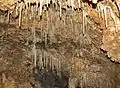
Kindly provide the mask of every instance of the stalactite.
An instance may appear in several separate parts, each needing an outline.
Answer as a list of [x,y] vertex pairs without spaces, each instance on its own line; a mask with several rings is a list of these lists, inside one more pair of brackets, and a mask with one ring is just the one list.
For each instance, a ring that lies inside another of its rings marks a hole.
[[49,43],[49,44],[53,44],[51,42],[51,35],[52,25],[52,15],[50,15],[50,28],[51,30],[48,30],[48,34],[49,38],[48,37]]
[[83,27],[82,25],[83,29],[82,27],[83,33],[84,35],[85,33],[85,27],[84,16],[84,9],[83,11],[83,18],[82,16],[83,20],[82,18],[83,22]]
[[72,26],[71,31],[71,36],[73,40],[74,38],[74,33],[73,22],[73,18],[70,19],[71,23],[71,28]]
[[[65,21],[66,17],[65,15],[63,19],[64,21],[63,26],[65,27],[66,25],[66,19]],[[65,37],[67,37],[67,29],[68,28],[64,28],[65,32]]]
[[75,24],[75,29],[74,27],[75,33],[75,41],[78,41],[78,37],[79,37],[78,33],[77,24]]
[[57,2],[54,0],[52,0],[53,5]]
[[50,56],[50,69],[52,72],[52,56],[50,54],[49,58]]
[[43,66],[45,69],[45,51],[43,49]]
[[71,0],[68,0],[68,6],[70,6]]
[[31,15],[33,19],[34,13],[34,7],[35,6],[31,5]]
[[71,0],[72,12],[74,9],[74,0]]
[[56,58],[58,59],[58,70],[57,74],[61,79],[61,62],[60,58]]
[[40,11],[39,15],[41,16],[42,15],[41,12],[42,14],[42,10],[43,2],[45,0],[40,0]]
[[47,39],[48,41],[47,36],[49,29],[49,15],[47,10],[46,14],[47,18],[47,26],[45,36],[45,45],[47,45]]
[[36,67],[37,54],[35,53],[37,53],[36,48],[36,44],[35,46],[36,42],[36,35],[35,28],[32,28],[33,38],[33,43],[34,41],[33,48],[34,60],[34,66]]
[[22,14],[22,11],[24,3],[22,2],[20,3],[19,14],[19,27],[21,27]]
[[39,0],[37,0],[35,1],[36,5],[36,12],[38,12],[39,4]]
[[60,20],[62,15],[61,14],[62,14],[62,10],[61,5],[62,4],[61,1],[59,2],[60,8]]
[[41,26],[41,43],[43,40],[43,34],[42,23]]
[[[50,33],[50,38],[51,42],[50,40],[51,44],[54,42],[55,43],[56,42],[55,33],[55,27],[52,21],[52,27]],[[53,20],[53,15],[52,18]],[[57,23],[57,22],[56,21],[56,23]]]
[[107,6],[104,5],[106,4],[98,3],[97,8],[98,6],[98,11],[101,13],[100,16],[101,14],[100,18],[102,16],[103,19],[105,19],[105,23],[106,27],[108,26],[107,23]]
[[47,53],[44,49],[44,67],[46,70],[46,53]]
[[42,33],[42,37],[44,38],[42,38],[44,43],[45,43],[45,29],[43,29]]
[[99,17],[102,17],[104,20],[104,8],[105,6],[103,4],[99,3],[97,4],[97,8],[100,13],[99,12]]
[[54,63],[53,56],[51,56],[51,70],[54,71]]
[[48,71],[49,67],[49,56],[47,51],[46,58],[46,68]]
[[24,2],[26,7],[25,14],[27,17],[28,13],[28,0],[25,0]]
[[82,1],[78,0],[79,8],[81,8],[81,2]]
[[41,66],[43,70],[44,68],[44,63],[43,58],[44,60],[44,54],[43,56],[44,52],[44,51],[45,50],[41,49],[41,56],[42,66]]
[[15,8],[15,14],[17,17],[19,13],[18,12],[18,3],[17,1]]
[[111,8],[112,7],[108,7],[110,11],[111,18],[113,19],[115,26],[115,32],[118,32],[117,21],[116,17]]
[[47,0],[47,1],[46,5],[47,3],[47,7],[48,9],[49,1],[50,0]]
[[29,5],[28,6],[29,2],[28,0],[25,0],[24,4],[25,3],[26,10],[25,8],[25,13],[26,19],[25,17],[26,21],[26,25],[28,22],[28,17]]

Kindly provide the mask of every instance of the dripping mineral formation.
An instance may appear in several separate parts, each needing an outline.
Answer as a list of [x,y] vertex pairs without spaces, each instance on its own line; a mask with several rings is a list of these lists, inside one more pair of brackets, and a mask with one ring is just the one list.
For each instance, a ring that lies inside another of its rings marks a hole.
[[[48,72],[51,72],[53,76],[55,72],[60,80],[62,77],[62,73],[67,74],[68,80],[68,85],[67,84],[60,88],[65,88],[66,85],[70,88],[74,88],[78,87],[83,88],[85,87],[88,88],[92,85],[92,87],[99,88],[99,84],[103,86],[100,88],[119,88],[112,84],[113,80],[111,80],[111,76],[106,79],[108,73],[100,64],[107,60],[108,57],[113,61],[120,63],[120,18],[119,20],[120,7],[119,0],[112,1],[110,0],[104,0],[100,1],[96,0],[40,0],[0,0],[0,27],[6,26],[5,24],[11,28],[9,29],[4,28],[0,30],[0,32],[4,30],[8,31],[0,34],[1,41],[6,44],[8,43],[11,45],[6,45],[4,48],[8,50],[2,50],[6,52],[1,54],[0,58],[6,58],[7,54],[13,57],[14,55],[19,56],[20,59],[24,57],[30,60],[30,63],[26,62],[22,59],[24,63],[20,63],[18,67],[22,67],[22,71],[26,71],[23,65],[29,66],[30,72],[28,70],[27,76],[25,75],[26,78],[30,75],[31,69],[35,69],[35,74],[40,73],[46,76]],[[38,74],[35,80],[41,80],[47,82]],[[102,78],[102,82],[98,80],[96,82],[95,79],[99,79],[100,76]],[[54,88],[53,85],[48,86],[45,88]],[[91,8],[94,4],[98,6],[95,8]],[[104,57],[103,52],[106,51],[106,58]],[[105,59],[95,59],[101,56]],[[16,57],[12,63],[16,63],[17,57]],[[14,70],[13,68],[9,68],[10,71]],[[100,73],[101,69],[105,74]],[[5,36],[6,37],[1,37],[1,34]],[[3,40],[7,39],[7,43]],[[92,63],[89,59],[93,59]],[[7,60],[3,62],[7,64]],[[16,73],[13,74],[20,73],[21,70]],[[23,73],[19,77],[23,77]],[[88,82],[90,81],[86,79],[91,79],[92,81]],[[7,47],[12,46],[11,49]],[[27,55],[23,55],[23,52],[26,54]],[[2,72],[6,71],[5,68]],[[13,29],[10,27],[16,27]],[[20,56],[19,53],[20,52],[22,53]],[[100,63],[97,66],[96,63]],[[111,67],[105,67],[108,69]],[[95,70],[98,73],[94,73]],[[22,88],[28,88],[27,86]],[[17,80],[16,76],[14,79]],[[91,71],[92,67],[94,69]],[[11,63],[9,67],[12,65]],[[12,45],[11,40],[13,43]],[[14,50],[13,45],[15,48]],[[32,68],[31,63],[33,66]],[[94,77],[94,79],[91,78]],[[39,85],[40,86],[43,84]]]

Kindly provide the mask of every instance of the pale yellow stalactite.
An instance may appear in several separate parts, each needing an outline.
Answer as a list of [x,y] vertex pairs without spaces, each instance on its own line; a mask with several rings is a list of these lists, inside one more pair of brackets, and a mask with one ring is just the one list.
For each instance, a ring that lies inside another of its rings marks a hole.
[[24,3],[21,2],[20,4],[19,13],[19,27],[21,27],[22,14],[22,11]]
[[49,0],[47,0],[46,5],[47,3],[47,7],[48,9]]
[[71,0],[68,0],[68,6],[71,6]]
[[48,68],[48,52],[46,52],[46,71]]
[[47,18],[47,26],[45,36],[45,45],[47,45],[47,40],[48,40],[47,36],[49,29],[49,15],[47,10],[46,14]]
[[46,70],[46,51],[44,49],[44,67]]
[[73,18],[70,19],[71,23],[71,35],[74,40],[74,30],[73,26],[74,28],[73,22]]
[[99,17],[102,17],[104,20],[104,7],[106,6],[101,3],[98,3],[97,6],[97,8],[99,12]]
[[61,1],[59,2],[60,6],[60,17],[61,19],[62,10],[61,5]]
[[42,23],[41,26],[41,43],[43,40],[43,32]]
[[18,1],[15,9],[15,14],[17,17],[18,14]]
[[83,20],[82,18],[83,22],[83,34],[85,34],[85,11],[83,9],[83,18],[82,16]]
[[50,56],[50,70],[52,70],[52,56],[50,54],[49,58]]
[[98,3],[97,7],[98,6],[99,13],[100,12],[102,17],[105,21],[106,28],[108,26],[107,17],[107,11],[108,5],[107,7],[104,3],[100,2],[102,3]]
[[71,0],[72,12],[74,9],[74,0]]
[[40,0],[40,12],[39,14],[41,17],[42,13],[41,15],[42,12],[43,0]]
[[43,54],[43,49],[41,49],[41,55],[40,60],[41,64],[41,68],[43,68],[43,60],[42,62]]
[[[116,23],[118,22],[117,19],[116,15],[114,13],[111,8],[112,7],[108,7],[110,11],[111,18],[113,19],[115,25],[115,29],[117,30],[114,31],[118,32],[118,26],[120,26],[120,24]],[[118,18],[118,20],[119,20],[119,19]]]
[[26,7],[25,13],[26,17],[28,15],[28,11],[29,7],[28,8],[29,1],[28,0],[24,0],[26,1],[24,2]]
[[31,9],[31,15],[33,19],[34,13],[34,6],[32,4]]
[[39,0],[36,0],[36,12],[38,12],[39,4]]
[[81,8],[81,2],[82,1],[78,0],[79,8]]

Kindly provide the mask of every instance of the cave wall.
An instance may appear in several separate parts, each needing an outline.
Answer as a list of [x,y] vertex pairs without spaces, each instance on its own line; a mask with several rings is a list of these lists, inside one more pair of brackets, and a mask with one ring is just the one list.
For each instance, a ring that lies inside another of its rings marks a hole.
[[[2,80],[1,84],[6,88],[7,84],[12,80],[15,85],[14,87],[21,88],[27,88],[32,86],[34,88],[67,88],[65,87],[72,88],[78,88],[76,87],[85,88],[118,88],[120,87],[119,80],[120,80],[119,73],[119,64],[110,60],[111,58],[108,57],[108,51],[112,50],[113,46],[108,49],[103,47],[102,44],[108,45],[110,38],[108,36],[111,32],[108,30],[110,33],[106,33],[106,29],[107,29],[105,21],[101,18],[99,20],[99,14],[96,10],[90,7],[87,9],[86,3],[84,8],[74,10],[70,8],[64,9],[66,8],[59,9],[59,5],[54,8],[54,5],[50,5],[48,10],[46,9],[42,11],[42,16],[39,16],[33,4],[33,9],[27,9],[28,11],[26,15],[26,9],[23,9],[21,20],[19,16],[14,16],[14,11],[9,16],[8,12],[2,10],[0,13],[0,17],[1,21],[0,26],[1,30],[0,31],[0,49],[1,49],[0,53],[1,63],[0,62],[1,67],[0,71]],[[112,25],[107,25],[111,29],[115,23],[110,24]],[[113,22],[112,20],[107,22]],[[105,41],[104,38],[108,38]],[[111,19],[111,16],[108,18]],[[114,29],[115,35],[116,33]],[[61,9],[61,14],[60,12]],[[119,24],[119,19],[118,22]],[[101,48],[102,45],[102,49]]]

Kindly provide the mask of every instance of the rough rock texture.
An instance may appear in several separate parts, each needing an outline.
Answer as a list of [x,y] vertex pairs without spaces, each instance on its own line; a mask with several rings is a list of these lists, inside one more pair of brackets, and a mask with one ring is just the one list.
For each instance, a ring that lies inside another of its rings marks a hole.
[[[59,9],[60,5],[54,7],[52,4],[49,8],[49,10],[45,9],[42,13],[42,18],[38,14],[34,5],[31,0],[31,8],[27,9],[27,15],[25,7],[23,7],[22,17],[20,19],[20,10],[21,5],[17,11],[13,10],[10,16],[8,15],[9,11],[2,10],[0,13],[0,72],[0,87],[5,88],[31,88],[29,87],[36,88],[94,88],[120,88],[120,82],[119,84],[120,78],[120,64],[110,61],[109,57],[119,63],[119,19],[114,15],[112,16],[107,13],[107,19],[103,16],[100,15],[99,11],[90,7],[86,4],[83,5],[80,10],[75,11],[69,7],[66,10],[65,8]],[[118,29],[115,30],[116,25],[115,24],[115,19],[117,24]],[[12,14],[19,15],[14,18]],[[22,2],[19,1],[17,5],[18,5]],[[21,28],[21,29],[17,27],[18,24]],[[106,12],[101,14],[106,15]],[[107,10],[111,10],[108,7]],[[63,11],[60,13],[61,9]],[[105,3],[101,4],[104,5]],[[78,0],[73,0],[76,1]]]

